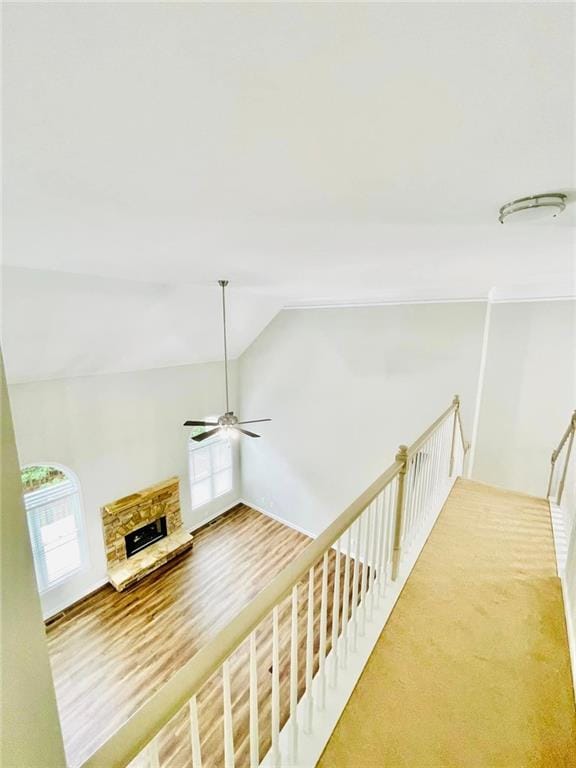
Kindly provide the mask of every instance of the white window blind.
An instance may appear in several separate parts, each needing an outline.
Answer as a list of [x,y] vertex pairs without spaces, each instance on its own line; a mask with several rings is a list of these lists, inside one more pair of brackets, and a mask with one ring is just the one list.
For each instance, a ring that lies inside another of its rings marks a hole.
[[233,471],[232,448],[230,439],[218,436],[200,444],[190,440],[189,447],[189,467],[191,490],[192,508],[195,509],[232,490],[233,484]]
[[23,494],[31,539],[35,567],[39,591],[43,592],[77,572],[82,566],[82,527],[79,492],[75,483],[69,480]]

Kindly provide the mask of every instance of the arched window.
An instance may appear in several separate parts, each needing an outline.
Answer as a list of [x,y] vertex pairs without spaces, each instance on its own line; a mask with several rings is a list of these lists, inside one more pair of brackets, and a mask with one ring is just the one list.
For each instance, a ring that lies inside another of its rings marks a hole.
[[77,479],[70,471],[63,467],[52,465],[31,465],[23,468],[21,472],[24,496],[39,592],[43,592],[64,581],[82,568],[85,549],[79,486]]

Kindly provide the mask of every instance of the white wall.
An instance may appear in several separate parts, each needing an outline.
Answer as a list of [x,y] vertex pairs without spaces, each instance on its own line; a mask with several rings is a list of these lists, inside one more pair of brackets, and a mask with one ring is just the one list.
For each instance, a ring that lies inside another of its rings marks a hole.
[[[68,466],[80,477],[90,549],[90,563],[82,573],[42,596],[44,616],[51,615],[105,581],[106,571],[99,512],[103,504],[175,474],[181,478],[181,497],[184,522],[191,530],[203,520],[230,507],[239,497],[313,534],[319,532],[392,461],[399,442],[411,442],[448,405],[454,393],[461,394],[466,435],[471,438],[486,305],[483,301],[313,310],[287,310],[280,313],[232,367],[232,386],[239,391],[243,419],[271,417],[272,423],[259,425],[263,440],[242,440],[242,478],[237,463],[237,482],[233,492],[193,514],[190,507],[187,460],[187,431],[181,426],[183,419],[222,412],[222,364],[206,364],[14,385],[10,388],[21,463],[54,462]],[[567,301],[493,304],[474,473],[477,479],[526,492],[544,494],[550,454],[575,406],[575,302]]]
[[40,604],[36,588],[33,563],[21,493],[20,476],[2,360],[0,355],[1,475],[0,555],[1,597],[1,703],[1,729],[0,764],[5,768],[65,768],[65,758]]
[[481,350],[485,303],[459,303],[394,305],[377,307],[282,311],[240,358],[241,404],[245,418],[269,416],[274,420],[262,430],[265,440],[242,442],[243,497],[248,501],[312,533],[318,533],[378,476],[392,461],[399,442],[412,442],[450,403],[455,392],[462,396],[464,421],[470,434]]
[[[94,376],[12,385],[10,390],[19,456],[22,465],[38,462],[55,462],[71,468],[80,480],[89,547],[89,562],[82,572],[42,595],[44,616],[52,615],[106,581],[106,560],[101,528],[100,509],[104,504],[175,475],[180,477],[181,504],[185,526],[191,529],[207,518],[230,507],[239,497],[238,459],[236,455],[236,485],[232,492],[194,512],[191,508],[187,460],[187,442],[190,431],[182,426],[184,419],[222,413],[223,408],[223,369],[220,363],[176,367],[131,373]],[[233,362],[231,369],[232,394],[236,388],[236,366]]]
[[481,403],[478,436],[473,476],[486,482],[543,497],[546,492],[551,454],[569,422],[572,411],[576,408],[576,302],[572,300],[496,304],[492,307],[483,393]]

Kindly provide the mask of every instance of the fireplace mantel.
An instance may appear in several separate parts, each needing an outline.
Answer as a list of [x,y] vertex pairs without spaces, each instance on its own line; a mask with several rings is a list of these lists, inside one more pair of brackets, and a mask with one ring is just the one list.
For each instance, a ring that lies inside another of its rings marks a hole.
[[[183,528],[181,514],[179,496],[179,481],[176,476],[165,481],[107,504],[102,509],[102,520],[107,559],[109,580],[116,589],[120,591],[130,586],[192,545],[192,536]],[[127,556],[125,536],[161,518],[165,518],[166,536],[148,546],[131,557]]]

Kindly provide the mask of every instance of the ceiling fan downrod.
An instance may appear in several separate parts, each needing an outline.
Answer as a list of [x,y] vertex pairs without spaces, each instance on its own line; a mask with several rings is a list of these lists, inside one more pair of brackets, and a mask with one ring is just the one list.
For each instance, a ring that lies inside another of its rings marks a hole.
[[222,290],[222,304],[223,326],[224,357],[225,373],[225,388],[226,410],[226,414],[230,413],[229,402],[228,366],[227,341],[226,309],[225,289],[230,281],[221,279],[217,281]]
[[227,335],[226,308],[226,297],[225,290],[229,282],[228,280],[218,280],[218,283],[222,290],[222,306],[223,328],[224,356],[225,378],[225,389],[226,411],[216,421],[194,420],[188,420],[184,422],[184,426],[203,427],[211,427],[213,428],[196,435],[192,435],[192,439],[199,442],[210,438],[223,431],[234,430],[252,438],[258,438],[259,435],[241,427],[244,425],[272,421],[269,418],[240,421],[239,419],[230,408],[229,399],[228,360]]

